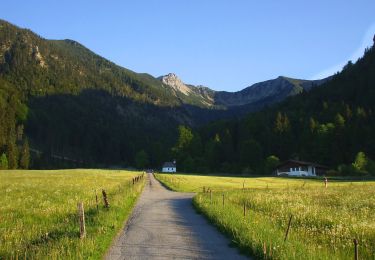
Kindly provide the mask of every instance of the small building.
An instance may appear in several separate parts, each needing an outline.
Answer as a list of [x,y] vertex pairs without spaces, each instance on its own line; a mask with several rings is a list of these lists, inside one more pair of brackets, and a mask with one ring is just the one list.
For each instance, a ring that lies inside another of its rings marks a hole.
[[313,176],[324,175],[328,169],[328,167],[314,163],[295,160],[287,160],[277,166],[276,171],[277,176]]
[[165,162],[162,167],[162,172],[176,172],[176,163],[174,162]]

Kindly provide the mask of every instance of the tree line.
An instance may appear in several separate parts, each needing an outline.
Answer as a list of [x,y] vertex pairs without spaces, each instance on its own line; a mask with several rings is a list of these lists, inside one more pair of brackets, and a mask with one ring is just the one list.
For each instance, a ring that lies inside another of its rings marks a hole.
[[27,106],[22,102],[22,98],[17,91],[14,91],[12,86],[1,80],[0,81],[0,154],[0,169],[13,169],[20,168],[25,169],[29,168],[30,157],[29,152],[29,145],[28,140],[24,133],[24,123],[26,119],[28,111]]

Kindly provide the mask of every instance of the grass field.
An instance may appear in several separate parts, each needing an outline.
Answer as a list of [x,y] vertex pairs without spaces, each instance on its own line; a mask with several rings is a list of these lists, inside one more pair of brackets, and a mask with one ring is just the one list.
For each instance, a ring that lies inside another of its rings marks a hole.
[[[115,170],[78,170],[25,171],[11,170],[0,171],[0,259],[101,259],[129,215],[134,204],[143,187],[143,181],[132,185],[132,179],[141,173]],[[86,219],[86,226],[87,238],[80,240],[79,235],[79,228],[77,212],[77,204],[81,200],[84,204]],[[110,208],[105,210],[102,201],[102,188],[107,192]],[[99,210],[96,209],[95,189],[97,191],[99,202]]]
[[[185,175],[157,174],[158,179],[174,190],[198,192],[193,201],[195,207],[222,231],[230,237],[235,245],[245,252],[258,258],[271,259],[354,259],[354,239],[359,240],[359,259],[375,259],[375,182],[347,182],[329,181],[327,189],[322,180],[279,178],[269,177],[255,178],[220,177]],[[284,243],[289,217],[293,215],[288,236]],[[203,187],[212,189],[212,202],[210,192],[203,193]]]

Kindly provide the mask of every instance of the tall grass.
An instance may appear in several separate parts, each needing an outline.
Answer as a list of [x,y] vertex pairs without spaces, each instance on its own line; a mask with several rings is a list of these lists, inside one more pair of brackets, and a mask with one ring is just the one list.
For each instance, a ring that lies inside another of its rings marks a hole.
[[[15,259],[19,258],[38,259],[100,259],[104,254],[129,215],[134,204],[143,187],[143,181],[132,186],[132,178],[141,173],[135,172],[108,170],[57,170],[55,171],[0,171],[0,259]],[[79,230],[77,212],[77,204],[80,200],[84,203],[87,235],[86,239],[79,239]],[[107,192],[110,205],[109,210],[103,207],[101,191],[103,188]],[[99,210],[96,210],[95,189],[99,200]]]
[[[203,186],[212,188],[212,202],[210,193],[199,192],[193,201],[195,207],[220,229],[230,237],[236,245],[244,251],[259,258],[270,259],[353,259],[354,255],[353,239],[359,239],[359,254],[362,259],[375,259],[375,182],[329,182],[328,189],[324,188],[323,182],[319,180],[287,179],[281,178],[235,178],[160,174],[157,178],[175,190],[191,191],[196,190],[203,191]],[[290,216],[293,216],[289,235],[284,243],[285,234]],[[243,211],[244,205],[246,209],[246,217]],[[245,189],[242,188],[245,180]]]

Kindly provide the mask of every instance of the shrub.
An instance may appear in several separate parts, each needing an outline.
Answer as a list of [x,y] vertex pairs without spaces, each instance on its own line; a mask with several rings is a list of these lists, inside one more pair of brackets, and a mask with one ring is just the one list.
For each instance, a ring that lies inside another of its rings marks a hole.
[[5,153],[3,153],[0,158],[0,169],[8,169],[8,161],[7,157]]

